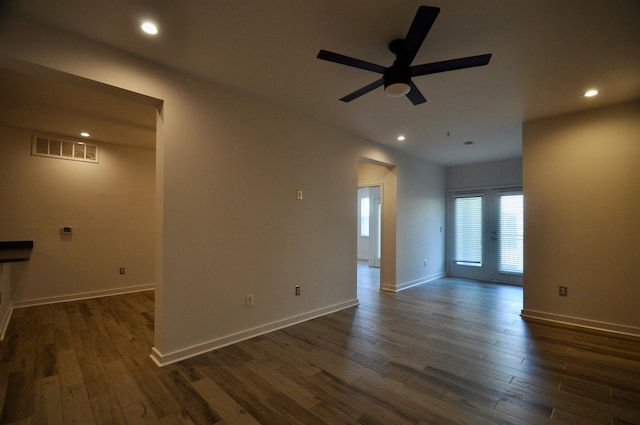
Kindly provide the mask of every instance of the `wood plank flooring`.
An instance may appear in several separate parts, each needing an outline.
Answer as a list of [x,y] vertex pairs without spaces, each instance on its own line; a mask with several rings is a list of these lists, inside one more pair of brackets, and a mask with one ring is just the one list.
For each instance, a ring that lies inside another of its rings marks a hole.
[[291,327],[159,369],[148,358],[153,339],[153,292],[147,292],[19,309],[15,310],[5,339],[0,345],[0,424],[346,424],[640,424],[640,339],[525,322],[519,317],[522,301],[522,288],[445,278],[396,294],[378,292],[376,271],[363,267],[359,284],[360,306]]

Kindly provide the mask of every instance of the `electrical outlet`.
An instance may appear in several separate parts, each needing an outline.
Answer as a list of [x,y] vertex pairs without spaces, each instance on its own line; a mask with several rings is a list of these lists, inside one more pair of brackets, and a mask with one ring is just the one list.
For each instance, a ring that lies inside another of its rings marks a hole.
[[125,267],[121,267],[119,270],[119,274],[124,275],[125,273]]
[[295,288],[295,294],[296,296],[300,296],[301,294],[301,287],[300,285],[296,285]]
[[559,296],[561,296],[566,297],[568,294],[568,287],[564,286],[559,286]]
[[252,307],[254,304],[254,296],[251,294],[249,294],[245,296],[245,303],[246,307]]

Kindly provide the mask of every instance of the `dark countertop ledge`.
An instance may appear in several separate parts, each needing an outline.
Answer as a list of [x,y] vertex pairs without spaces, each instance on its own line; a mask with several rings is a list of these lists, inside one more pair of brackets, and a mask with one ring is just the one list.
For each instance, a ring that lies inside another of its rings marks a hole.
[[33,241],[0,241],[0,263],[28,261],[30,257],[34,245]]

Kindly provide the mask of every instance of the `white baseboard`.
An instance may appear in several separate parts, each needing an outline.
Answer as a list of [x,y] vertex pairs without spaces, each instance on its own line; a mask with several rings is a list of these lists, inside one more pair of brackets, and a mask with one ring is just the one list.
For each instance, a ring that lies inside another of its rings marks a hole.
[[525,319],[531,319],[567,325],[579,327],[588,329],[621,334],[640,337],[640,328],[636,327],[587,319],[561,315],[533,310],[522,309],[521,316]]
[[52,297],[48,297],[36,299],[16,301],[13,301],[12,306],[14,308],[18,308],[49,304],[63,302],[74,301],[93,298],[97,298],[151,290],[155,289],[155,284],[142,284],[144,285],[139,285],[102,290],[78,293]]
[[403,283],[394,286],[382,283],[381,288],[382,290],[390,292],[399,292],[417,286],[424,284],[429,282],[447,276],[443,273],[436,273],[438,274],[433,274],[416,280]]
[[150,355],[155,364],[161,367],[165,366],[212,351],[236,343],[261,335],[329,314],[351,307],[357,306],[360,302],[356,299],[354,299],[326,307],[259,326],[189,347],[168,353],[161,353],[156,347],[152,347],[152,351]]

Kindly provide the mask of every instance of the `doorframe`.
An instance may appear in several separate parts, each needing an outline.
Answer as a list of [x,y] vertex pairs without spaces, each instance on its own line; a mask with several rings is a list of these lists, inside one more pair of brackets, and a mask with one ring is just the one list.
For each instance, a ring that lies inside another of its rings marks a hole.
[[[381,227],[380,290],[392,292],[396,292],[396,238],[397,216],[397,165],[383,162],[362,156],[358,160],[357,187],[376,186],[381,185]],[[357,199],[357,189],[355,198]],[[354,257],[354,267],[356,266]]]

